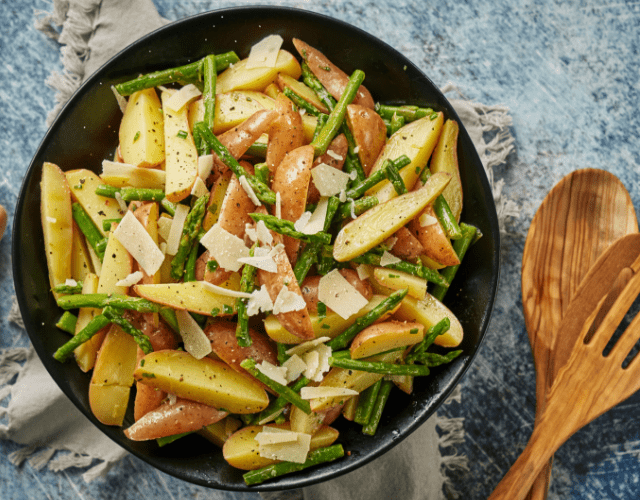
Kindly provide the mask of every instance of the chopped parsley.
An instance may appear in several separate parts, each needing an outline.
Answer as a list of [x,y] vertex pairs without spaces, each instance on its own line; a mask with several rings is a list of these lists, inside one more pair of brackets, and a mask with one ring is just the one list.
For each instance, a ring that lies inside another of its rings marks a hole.
[[186,139],[188,137],[188,133],[186,131],[182,130],[181,130],[177,133],[177,137],[181,138],[182,139]]
[[134,136],[133,141],[134,143],[139,139],[141,134],[138,130]]

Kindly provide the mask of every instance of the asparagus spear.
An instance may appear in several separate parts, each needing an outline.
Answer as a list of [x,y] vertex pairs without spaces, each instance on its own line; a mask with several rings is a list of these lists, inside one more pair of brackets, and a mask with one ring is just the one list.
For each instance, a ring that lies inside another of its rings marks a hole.
[[341,221],[352,218],[352,215],[359,216],[367,210],[375,206],[379,203],[378,198],[374,196],[367,196],[354,200],[348,201],[340,206],[336,215],[336,220]]
[[171,262],[171,277],[177,281],[183,277],[185,263],[191,252],[194,241],[197,243],[196,238],[200,232],[202,226],[202,222],[206,209],[206,204],[210,195],[206,194],[197,199],[186,218],[181,239],[179,245],[178,250]]
[[[248,347],[252,345],[252,340],[249,334],[249,317],[247,313],[247,309],[248,299],[244,298],[236,298],[236,308],[238,312],[238,321],[236,331],[236,338],[239,347]],[[257,268],[245,263],[242,272],[240,290],[246,293],[251,293],[255,288],[255,283],[257,272]],[[254,256],[255,243],[250,252],[250,256]]]
[[203,67],[203,72],[204,86],[203,93],[204,115],[204,124],[211,130],[213,130],[214,124],[215,107],[217,74],[216,61],[216,57],[212,55],[209,55],[204,58]]
[[394,115],[405,119],[405,121],[413,121],[424,117],[433,115],[434,110],[430,108],[420,108],[417,106],[411,105],[393,106],[376,103],[374,107],[375,111],[384,119],[389,120],[393,119]]
[[[182,66],[168,69],[146,74],[132,80],[115,85],[116,90],[123,96],[127,96],[137,91],[168,84],[175,82],[183,83],[196,83],[202,81],[203,73],[204,58],[195,62]],[[215,64],[217,71],[221,71],[227,68],[230,64],[234,64],[240,60],[235,52],[231,51],[226,53],[215,56]]]
[[[436,215],[445,232],[450,239],[458,240],[463,236],[455,216],[453,214],[448,203],[442,194],[438,196],[433,204],[433,208]],[[424,185],[431,175],[429,168],[425,167],[420,176],[420,180]]]
[[[442,287],[446,288],[450,285],[446,278],[435,270],[433,270],[419,263],[414,264],[404,261],[396,263],[388,264],[383,267],[408,273],[426,280]],[[381,254],[374,251],[369,251],[353,259],[353,262],[363,264],[367,264],[376,266],[380,266]]]
[[106,247],[106,241],[102,234],[95,225],[89,216],[79,203],[76,202],[72,204],[72,215],[79,228],[100,259],[101,261],[104,256],[104,251]]
[[225,165],[239,178],[245,176],[249,184],[255,193],[256,197],[261,201],[267,204],[271,205],[275,204],[275,194],[270,188],[260,181],[253,175],[249,175],[233,156],[229,152],[226,148],[213,133],[211,130],[206,127],[201,121],[194,126],[194,133],[199,134],[206,143],[208,148],[214,151]]
[[[263,410],[254,418],[252,420],[253,423],[258,423],[272,415],[276,413],[286,406],[290,402],[282,396],[280,396],[274,400],[270,403],[268,407]],[[291,390],[297,393],[311,381],[307,377],[302,376],[291,386]]]
[[359,394],[358,404],[354,418],[354,422],[364,425],[368,424],[382,383],[382,378],[364,391]]
[[162,201],[165,197],[165,192],[161,189],[125,187],[119,188],[109,185],[100,185],[96,187],[96,194],[107,197],[114,198],[116,197],[116,193],[119,193],[123,201],[127,202],[132,201]]
[[384,164],[381,170],[385,170],[387,177],[393,186],[397,194],[401,195],[407,192],[407,189],[402,178],[399,173],[395,165],[392,161],[387,159]]
[[54,286],[51,290],[57,293],[65,295],[79,294],[82,292],[83,282],[79,281],[73,286],[65,284],[61,284]]
[[331,240],[331,235],[324,232],[320,232],[313,234],[306,234],[296,230],[294,226],[293,222],[270,215],[257,213],[251,213],[250,216],[257,222],[261,220],[265,223],[266,227],[280,234],[288,236],[307,242],[313,243],[328,244]]
[[121,312],[112,307],[105,307],[102,313],[110,322],[117,325],[126,333],[132,336],[137,344],[142,350],[146,354],[154,351],[148,336],[134,326],[125,318],[121,314]]
[[[354,199],[361,197],[365,192],[380,182],[388,178],[388,174],[385,168],[381,168],[346,192],[346,197]],[[403,155],[393,160],[394,167],[398,170],[409,164],[411,160],[405,155]]]
[[129,309],[141,312],[160,312],[161,306],[145,299],[137,297],[130,297],[125,295],[115,294],[77,294],[73,295],[68,295],[60,297],[57,301],[58,306],[66,310],[88,307],[93,308],[103,308],[109,306],[119,309]]
[[310,404],[308,400],[304,400],[290,387],[283,385],[264,375],[257,369],[255,360],[248,358],[241,362],[240,366],[249,372],[250,374],[273,390],[287,401],[299,408],[307,414],[311,413]]
[[403,364],[399,364],[348,359],[329,357],[329,366],[342,368],[350,370],[355,370],[375,373],[387,375],[397,375],[424,376],[429,375],[429,368],[423,365]]
[[336,444],[330,446],[314,450],[309,453],[305,462],[301,464],[290,462],[280,462],[260,469],[249,471],[243,475],[246,485],[252,485],[259,484],[270,479],[290,473],[302,470],[306,468],[335,460],[344,456],[344,450],[341,444]]
[[[463,259],[469,247],[476,236],[477,230],[474,226],[463,223],[459,225],[463,234],[462,238],[454,241],[453,246],[460,261]],[[455,266],[451,266],[444,269],[441,274],[445,280],[449,283],[453,280],[458,269],[459,265]],[[439,300],[442,301],[449,287],[439,286],[433,290],[432,295]]]
[[72,335],[75,334],[75,329],[77,320],[76,316],[68,311],[65,311],[59,320],[56,324],[56,327]]
[[54,358],[63,363],[73,352],[77,347],[89,340],[103,328],[110,324],[110,322],[104,314],[99,314],[94,317],[85,327],[57,350],[54,354]]
[[396,290],[368,313],[358,318],[353,325],[352,325],[339,335],[326,343],[333,350],[345,349],[352,339],[361,331],[372,324],[389,311],[393,310],[402,300],[408,294],[408,289]]
[[423,340],[412,348],[411,353],[406,358],[406,362],[412,362],[414,357],[423,353],[430,347],[438,336],[443,334],[450,329],[450,318],[445,317],[434,325],[431,326],[427,331]]
[[374,435],[381,419],[382,413],[388,399],[391,389],[394,383],[388,380],[383,380],[378,394],[374,406],[371,416],[367,425],[363,427],[363,434],[370,435]]

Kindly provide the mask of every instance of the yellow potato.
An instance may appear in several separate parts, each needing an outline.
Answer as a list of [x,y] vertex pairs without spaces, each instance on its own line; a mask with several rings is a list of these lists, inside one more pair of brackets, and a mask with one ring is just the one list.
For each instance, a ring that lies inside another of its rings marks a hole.
[[317,118],[309,114],[304,114],[302,117],[302,121],[304,133],[305,144],[309,144],[312,140],[317,126]]
[[[319,385],[320,386],[343,388],[351,389],[360,393],[382,378],[383,374],[338,368],[332,368]],[[326,397],[314,399],[310,401],[312,411],[317,412],[331,408],[342,403],[347,400],[350,396],[338,396],[334,397]],[[376,361],[392,363],[400,359],[403,354],[402,351],[396,351],[372,357],[370,361]]]
[[413,345],[423,341],[425,334],[425,330],[422,324],[414,322],[387,321],[369,326],[356,335],[351,344],[350,351],[352,359],[358,359],[375,355],[400,347]]
[[108,239],[98,286],[98,293],[115,293],[124,295],[128,295],[128,287],[117,286],[116,283],[131,274],[133,267],[133,260],[131,256],[124,246],[111,234]]
[[235,314],[235,310],[236,298],[220,294],[210,290],[201,282],[195,280],[194,282],[178,283],[170,283],[135,285],[134,289],[136,294],[149,300],[158,303],[180,310],[186,310],[200,314],[211,316],[212,310],[217,309],[220,316]]
[[349,261],[373,248],[391,236],[413,218],[427,205],[432,202],[442,191],[449,181],[450,175],[441,173],[431,177],[423,188],[395,197],[368,210],[342,228],[335,240],[333,252],[334,259],[340,262]]
[[163,350],[150,353],[143,357],[133,376],[138,382],[158,388],[182,398],[193,400],[232,413],[241,414],[254,413],[263,410],[270,403],[267,394],[257,381],[235,371],[223,362],[213,360],[207,357],[197,360],[188,353],[183,351]]
[[427,291],[427,282],[425,279],[403,272],[378,267],[374,269],[373,276],[378,283],[383,286],[394,290],[398,290],[407,288],[409,295],[418,299],[421,300],[425,298]]
[[77,281],[84,281],[87,275],[93,272],[93,266],[84,236],[74,222],[73,227],[72,256],[71,254],[71,277]]
[[189,196],[197,176],[198,160],[198,154],[188,122],[187,107],[183,107],[180,111],[171,110],[167,104],[175,89],[166,89],[161,95],[164,124],[165,158],[165,169],[166,175],[165,194],[168,201],[178,202]]
[[462,210],[463,202],[463,194],[459,170],[457,152],[457,146],[459,131],[459,127],[457,122],[453,120],[447,120],[443,127],[441,135],[432,157],[430,165],[430,169],[432,173],[441,172],[446,172],[452,175],[452,180],[442,193],[456,219],[459,221]]
[[[74,350],[74,354],[77,364],[83,372],[87,372],[94,367],[98,349],[107,331],[102,334],[98,333],[92,337],[89,341],[82,344]],[[81,308],[78,314],[78,318],[76,323],[75,334],[77,334],[98,314],[102,311],[96,308]],[[88,294],[97,293],[98,285],[98,277],[94,274],[90,273],[84,278],[82,292],[84,294]]]
[[96,188],[104,182],[95,174],[88,170],[82,169],[65,172],[66,177],[73,199],[78,202],[87,213],[97,228],[104,237],[108,234],[103,228],[103,220],[108,219],[114,219],[123,218],[123,214],[118,203],[115,199],[102,196],[95,193]]
[[[51,163],[45,162],[43,166],[41,182],[41,217],[45,246],[45,250],[51,287],[62,284],[72,276],[72,253],[68,249],[73,237],[73,223],[70,191],[64,174],[59,167]],[[58,298],[60,294],[54,293],[54,298]]]
[[[354,323],[356,319],[366,314],[382,302],[387,297],[384,295],[373,295],[368,304],[355,314],[347,319],[344,319],[334,312],[329,310],[324,318],[320,318],[317,311],[310,311],[309,313],[313,328],[315,338],[326,337],[334,338]],[[304,341],[286,330],[274,315],[269,315],[264,321],[265,330],[271,339],[284,344],[298,344]],[[381,320],[389,316],[393,311],[387,315],[383,316]]]
[[122,425],[123,420],[128,404],[130,388],[134,381],[133,377],[137,356],[137,345],[132,336],[125,333],[116,325],[111,325],[99,351],[93,372],[89,389],[89,401],[92,412],[99,421],[106,425]]
[[232,172],[228,169],[224,174],[220,175],[213,185],[208,202],[207,209],[202,225],[204,231],[208,231],[217,222],[220,215],[223,203],[231,180]]
[[276,79],[276,83],[282,92],[286,88],[290,89],[305,101],[313,106],[320,111],[328,114],[329,110],[322,102],[314,91],[312,90],[302,82],[286,74],[280,73]]
[[321,427],[325,414],[321,413],[311,412],[308,414],[296,406],[292,405],[289,416],[289,418],[291,431],[309,434],[313,434]]
[[129,97],[119,130],[120,153],[124,162],[133,165],[141,167],[155,167],[164,161],[164,154],[163,115],[161,109],[161,105],[155,90],[151,88],[135,92]]
[[[238,125],[248,118],[256,112],[263,109],[274,109],[274,100],[270,97],[261,92],[249,90],[240,90],[216,95],[214,122],[214,134],[220,134]],[[201,103],[201,100],[195,103]]]
[[242,423],[241,421],[228,415],[222,420],[213,424],[211,424],[198,431],[197,433],[212,443],[222,448],[227,439],[241,427]]
[[278,73],[283,73],[297,79],[301,74],[301,69],[300,65],[294,56],[285,50],[280,50],[274,67],[267,67],[246,69],[247,59],[242,60],[227,69],[218,75],[216,85],[216,93],[221,94],[237,90],[249,90],[262,91],[277,78]]
[[[442,128],[443,114],[439,112],[434,120],[429,117],[425,117],[407,124],[391,136],[383,148],[371,170],[371,174],[380,169],[386,159],[396,160],[400,155],[406,155],[412,162],[404,167],[399,172],[408,190],[412,189],[419,176],[421,170],[427,162],[436,144]],[[389,180],[385,180],[368,190],[366,194],[376,196],[381,204],[382,203],[398,195]]]
[[133,166],[125,164],[114,163],[105,168],[103,165],[103,174],[100,176],[104,184],[119,187],[129,186],[141,188],[160,189],[165,189],[166,174],[164,170],[153,168],[145,168]]
[[[223,455],[226,461],[232,466],[242,470],[254,470],[279,462],[272,459],[260,457],[259,452],[259,445],[255,438],[256,435],[261,432],[264,426],[258,425],[253,425],[242,428],[229,437],[225,443],[223,449]],[[339,434],[337,430],[328,426],[323,426],[311,436],[310,449],[317,449],[323,447],[330,446],[337,439]],[[275,425],[271,424],[268,426],[286,430],[290,430],[290,426],[288,422],[281,425]]]

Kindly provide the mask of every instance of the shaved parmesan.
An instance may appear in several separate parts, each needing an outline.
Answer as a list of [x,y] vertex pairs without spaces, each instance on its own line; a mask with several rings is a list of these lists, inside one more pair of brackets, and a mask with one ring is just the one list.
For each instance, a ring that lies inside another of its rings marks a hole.
[[275,214],[276,217],[280,219],[282,218],[281,211],[281,196],[279,192],[276,192]]
[[432,225],[437,223],[438,222],[436,218],[429,214],[425,213],[423,213],[419,218],[419,222],[421,227],[424,227]]
[[398,240],[398,238],[394,236],[392,236],[385,240],[384,244],[389,252],[390,251],[391,251],[397,242]]
[[202,96],[202,92],[193,84],[187,84],[178,91],[174,93],[171,97],[166,103],[167,107],[172,110],[176,112],[180,111],[184,106],[192,102],[201,96]]
[[329,397],[352,396],[360,394],[354,390],[346,388],[323,386],[312,387],[306,386],[301,389],[300,394],[301,398],[307,400],[319,398]]
[[168,241],[172,225],[173,218],[163,216],[158,219],[158,234],[163,240]]
[[256,231],[257,237],[260,243],[266,245],[270,246],[273,242],[273,237],[271,233],[264,223],[265,222],[261,220],[256,223]]
[[199,198],[202,196],[208,195],[209,191],[206,186],[204,182],[200,177],[196,177],[195,180],[194,184],[191,191],[191,195],[193,195]]
[[278,54],[283,42],[283,38],[278,35],[270,35],[265,38],[251,47],[250,53],[245,67],[248,69],[268,67],[272,68],[276,65]]
[[[295,435],[295,440],[283,442],[274,442],[269,444],[265,443],[259,443],[259,453],[261,457],[297,463],[305,463],[310,447],[311,435],[303,433],[296,433],[296,432],[279,429],[278,430],[282,432],[274,433],[267,431],[266,434],[290,434]],[[284,438],[278,437],[262,437],[261,440],[269,442]],[[268,428],[264,427],[262,432],[255,436],[256,438]]]
[[320,279],[318,287],[318,299],[344,319],[348,318],[364,307],[368,302],[364,296],[340,274],[338,270],[335,269]]
[[321,163],[310,171],[313,181],[321,196],[332,196],[339,193],[342,190],[346,190],[350,178],[348,174],[326,164]]
[[328,207],[328,198],[322,197],[318,203],[313,213],[308,212],[304,212],[298,221],[294,224],[294,228],[302,233],[311,235],[323,231]]
[[110,87],[115,97],[119,107],[122,113],[124,114],[127,105],[127,101],[116,89],[113,85]]
[[254,252],[254,257],[239,258],[237,262],[250,265],[262,270],[273,273],[277,273],[277,265],[273,258],[273,250],[271,251],[263,247],[257,247]]
[[332,351],[330,347],[324,344],[320,344],[313,349],[303,354],[302,358],[307,367],[304,372],[304,376],[309,379],[316,382],[321,382],[325,373],[330,370],[329,359],[331,355]]
[[130,274],[123,279],[116,282],[116,286],[122,286],[127,287],[132,286],[138,283],[143,277],[143,273],[139,271]]
[[329,148],[326,152],[326,154],[335,160],[340,161],[342,161],[344,158],[340,155],[339,155],[332,150],[330,149]]
[[228,271],[237,271],[242,267],[242,263],[238,262],[238,258],[243,258],[250,257],[250,250],[245,245],[243,240],[225,230],[219,224],[215,224],[201,239],[200,242],[209,252],[211,257],[215,259],[222,268]]
[[256,369],[261,373],[267,377],[283,385],[287,385],[286,375],[287,369],[281,366],[276,366],[265,360],[260,364],[256,364]]
[[313,213],[306,211],[300,217],[294,224],[294,228],[296,231],[303,232],[303,231],[307,225]]
[[299,355],[312,349],[332,339],[327,336],[323,336],[294,346],[286,351],[285,350],[286,354],[290,356]]
[[238,298],[250,298],[252,294],[231,289],[212,284],[205,281],[201,281],[202,286],[212,292],[220,295]]
[[160,268],[164,260],[164,255],[158,247],[144,227],[133,214],[128,210],[113,233],[113,234],[149,276],[154,275]]
[[273,308],[273,313],[277,315],[277,314],[301,310],[306,308],[306,302],[302,296],[294,292],[289,291],[286,286],[283,286],[275,300]]
[[240,184],[251,200],[256,206],[261,206],[261,203],[257,197],[253,189],[250,185],[246,178],[243,174],[239,179]]
[[247,305],[247,315],[252,316],[259,314],[259,312],[265,312],[269,311],[273,309],[273,303],[268,292],[265,285],[262,285],[261,288],[252,292]]
[[282,443],[291,442],[297,442],[298,438],[298,433],[284,429],[277,429],[283,432],[276,432],[262,431],[255,435],[254,439],[261,445]]
[[380,261],[380,265],[384,267],[385,266],[395,264],[403,261],[397,257],[386,251],[384,251]]
[[286,407],[284,407],[279,410],[266,417],[258,422],[258,425],[263,425],[267,423],[272,421],[282,413],[285,411]]
[[256,229],[253,224],[247,223],[245,225],[245,236],[251,240],[249,241],[255,242],[259,241],[258,240],[257,233]]
[[74,287],[78,285],[77,281],[74,279],[69,278],[65,280],[65,286]]
[[182,236],[185,221],[189,212],[189,207],[183,204],[177,204],[176,207],[170,230],[169,235],[166,241],[167,243],[167,255],[174,255],[178,252],[180,240]]
[[211,343],[206,335],[188,311],[182,310],[176,310],[175,312],[181,336],[184,344],[185,350],[196,359],[201,359],[212,352]]
[[286,376],[287,382],[291,382],[295,380],[306,370],[307,366],[305,362],[296,353],[290,357],[281,365],[287,369]]
[[210,174],[213,168],[214,160],[214,156],[210,154],[208,155],[203,155],[198,157],[198,175],[202,180],[206,181]]
[[303,354],[303,360],[306,366],[304,373],[305,377],[311,380],[315,377],[319,367],[319,354],[316,350],[312,350]]
[[116,191],[115,194],[115,198],[122,212],[127,212],[127,205],[124,201],[120,193]]
[[360,264],[356,269],[356,271],[360,280],[364,280],[369,278],[372,276],[371,267],[365,264]]

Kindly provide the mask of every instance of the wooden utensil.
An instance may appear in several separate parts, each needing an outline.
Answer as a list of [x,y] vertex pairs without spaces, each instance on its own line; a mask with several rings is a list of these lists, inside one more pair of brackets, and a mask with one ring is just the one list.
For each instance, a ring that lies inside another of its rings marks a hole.
[[[640,313],[634,318],[619,337],[616,329],[640,293],[640,234],[626,235],[611,245],[591,267],[575,294],[558,329],[578,338],[566,362],[561,358],[569,353],[562,349],[563,356],[555,358],[562,366],[559,370],[546,400],[546,405],[539,418],[526,448],[488,499],[522,500],[527,494],[531,485],[552,454],[575,432],[640,389],[640,359],[626,360],[629,354],[640,339]],[[607,356],[602,353],[614,335],[617,339]]]
[[[562,337],[561,347],[572,347],[576,340],[557,328],[580,282],[593,263],[609,245],[624,235],[638,232],[638,225],[635,211],[629,194],[617,177],[603,170],[593,169],[584,169],[568,174],[548,193],[535,215],[530,226],[525,244],[522,265],[522,292],[525,321],[533,354],[536,371],[536,422],[544,409],[546,395],[553,381],[552,366],[560,367],[554,360],[556,353],[556,333]],[[551,468],[551,460],[536,480],[527,499],[532,500],[543,500],[547,497]]]

